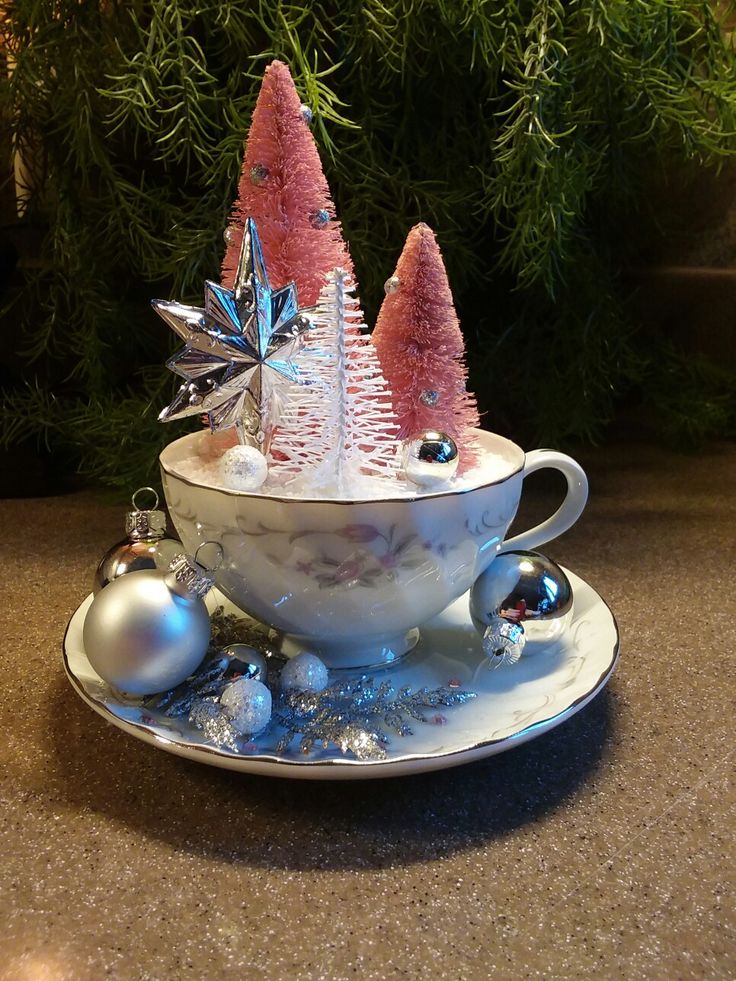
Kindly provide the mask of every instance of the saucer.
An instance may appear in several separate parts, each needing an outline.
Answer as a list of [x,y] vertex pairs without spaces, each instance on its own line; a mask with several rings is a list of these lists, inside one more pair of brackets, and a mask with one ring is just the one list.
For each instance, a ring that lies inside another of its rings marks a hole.
[[[131,735],[178,756],[242,772],[301,779],[358,779],[398,776],[456,766],[511,749],[559,725],[590,702],[609,680],[618,659],[619,640],[615,618],[598,593],[581,578],[566,570],[573,589],[573,608],[565,630],[549,643],[530,642],[518,663],[492,669],[482,651],[480,639],[469,618],[467,593],[421,627],[421,639],[410,655],[395,665],[376,674],[376,680],[390,680],[397,691],[404,686],[435,688],[446,686],[477,693],[475,700],[440,711],[426,710],[427,723],[415,722],[411,736],[392,735],[384,759],[358,760],[342,755],[335,745],[302,756],[296,741],[287,752],[276,752],[279,732],[267,732],[248,744],[242,753],[216,746],[183,718],[171,718],[133,702],[125,702],[92,670],[83,648],[82,627],[92,596],[87,597],[70,620],[63,643],[65,671],[78,695],[106,720]],[[207,603],[243,615],[214,589]]]

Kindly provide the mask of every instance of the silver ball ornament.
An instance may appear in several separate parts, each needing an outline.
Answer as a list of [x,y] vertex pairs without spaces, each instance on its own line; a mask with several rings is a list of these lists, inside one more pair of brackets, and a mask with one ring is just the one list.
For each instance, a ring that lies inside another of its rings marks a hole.
[[230,225],[225,228],[223,232],[223,239],[226,244],[230,245],[234,242],[235,238],[236,230],[235,226]]
[[272,711],[272,696],[268,687],[260,681],[250,678],[240,678],[227,687],[220,697],[220,704],[235,729],[242,735],[254,735],[262,731],[270,722]]
[[296,690],[315,693],[321,692],[327,687],[329,678],[327,666],[315,655],[307,652],[302,652],[287,661],[282,670],[280,681],[282,690]]
[[572,590],[569,580],[559,565],[540,553],[529,551],[510,551],[497,554],[489,567],[476,581],[470,592],[470,613],[476,628],[482,633],[493,617],[500,616],[511,621],[525,624],[528,636],[531,622],[561,620],[571,611],[573,600]]
[[265,683],[268,675],[267,661],[263,654],[251,646],[240,643],[234,643],[224,647],[219,654],[230,659],[228,674],[238,675],[247,680],[255,680]]
[[169,573],[149,570],[134,572],[114,580],[95,597],[87,613],[83,628],[83,642],[88,660],[96,673],[116,689],[135,695],[147,695],[167,690],[183,682],[200,664],[206,653],[210,636],[210,618],[202,597],[214,582],[198,564],[182,555],[173,561]]
[[427,430],[405,441],[402,460],[405,474],[408,479],[420,487],[432,487],[450,480],[457,471],[459,463],[459,455],[456,443],[448,434],[437,431]]
[[438,391],[428,389],[422,391],[419,397],[420,403],[426,407],[434,408],[438,403],[440,397]]
[[303,121],[306,125],[310,125],[313,120],[313,111],[310,106],[306,104],[302,104],[300,107],[300,114]]
[[[166,535],[166,514],[158,508],[158,496],[154,488],[144,487],[135,492],[132,499],[133,509],[127,513],[125,522],[126,538],[113,545],[102,557],[95,571],[93,579],[93,590],[96,594],[111,582],[123,575],[142,570],[166,570],[174,557],[182,548],[180,542]],[[153,495],[153,507],[149,509],[140,509],[138,502],[145,491]]]
[[256,447],[239,444],[226,450],[222,455],[218,463],[218,473],[223,484],[229,489],[245,491],[256,489],[262,485],[268,476],[268,466],[264,456]]
[[310,217],[311,224],[316,228],[323,228],[329,223],[330,215],[328,211],[324,209],[320,209],[313,213]]
[[521,624],[507,621],[500,617],[494,617],[485,629],[482,640],[482,648],[488,659],[491,667],[495,668],[505,665],[512,665],[518,662],[521,657],[526,641],[524,629]]
[[256,164],[250,168],[250,180],[253,185],[258,186],[262,184],[269,175],[269,171],[267,167],[261,164]]
[[384,289],[385,295],[391,295],[397,292],[401,285],[400,277],[393,275],[386,280],[384,284]]

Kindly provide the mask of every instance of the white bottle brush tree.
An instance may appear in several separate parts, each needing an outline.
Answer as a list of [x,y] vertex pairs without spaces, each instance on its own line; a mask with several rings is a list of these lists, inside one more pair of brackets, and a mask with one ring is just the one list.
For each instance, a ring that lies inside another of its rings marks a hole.
[[396,479],[399,473],[401,445],[397,437],[399,429],[393,410],[391,393],[381,371],[376,351],[369,339],[360,332],[363,319],[352,278],[343,268],[336,268],[328,274],[312,316],[313,328],[308,334],[307,344],[298,359],[300,374],[308,383],[291,392],[272,445],[271,475],[278,479],[299,484],[302,492],[315,491],[353,497],[368,479]]

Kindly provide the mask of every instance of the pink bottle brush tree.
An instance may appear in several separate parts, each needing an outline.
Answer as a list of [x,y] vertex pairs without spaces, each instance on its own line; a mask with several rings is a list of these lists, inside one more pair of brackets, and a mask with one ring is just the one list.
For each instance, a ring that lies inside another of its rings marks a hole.
[[283,286],[292,280],[296,283],[300,307],[316,303],[326,274],[337,266],[352,272],[352,264],[335,211],[314,139],[309,127],[309,110],[303,109],[287,64],[274,60],[266,70],[251,121],[237,196],[234,204],[227,236],[227,247],[222,266],[222,284],[230,288],[233,283],[245,221],[250,216],[256,220],[266,264],[273,286]]
[[467,374],[464,344],[443,260],[435,235],[426,224],[420,223],[410,231],[394,274],[386,283],[386,293],[372,338],[379,355],[383,373],[393,394],[394,408],[400,427],[400,438],[409,438],[424,430],[438,430],[452,435],[460,451],[460,471],[466,470],[478,459],[479,449],[474,428],[480,424],[475,397],[466,390]]

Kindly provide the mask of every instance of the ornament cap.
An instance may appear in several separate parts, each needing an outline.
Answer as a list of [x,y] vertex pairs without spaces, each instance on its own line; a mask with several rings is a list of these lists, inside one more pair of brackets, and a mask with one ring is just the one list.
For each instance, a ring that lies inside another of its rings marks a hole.
[[[125,525],[125,531],[128,537],[132,541],[164,538],[166,531],[166,513],[158,509],[159,496],[153,487],[141,487],[133,495],[131,501],[133,509],[126,514]],[[147,492],[153,495],[152,507],[148,509],[142,509],[139,503],[141,496]]]
[[194,559],[181,552],[174,557],[169,567],[169,572],[167,576],[167,582],[171,589],[181,595],[193,596],[202,599],[215,584],[215,578],[211,571],[202,566]]

